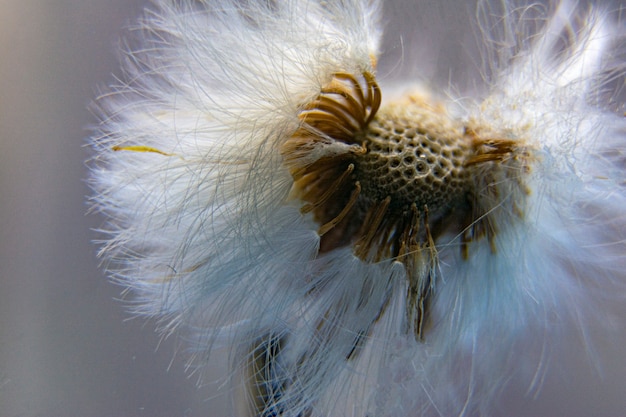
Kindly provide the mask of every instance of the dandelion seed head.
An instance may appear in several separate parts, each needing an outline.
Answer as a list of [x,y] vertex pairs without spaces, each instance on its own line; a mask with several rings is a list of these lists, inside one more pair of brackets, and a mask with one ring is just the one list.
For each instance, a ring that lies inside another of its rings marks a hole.
[[92,141],[96,154],[91,168],[95,206],[108,217],[103,252],[113,279],[129,289],[134,313],[159,319],[165,335],[185,328],[191,331],[191,366],[201,371],[215,346],[229,348],[233,379],[243,378],[253,414],[262,416],[387,415],[457,415],[485,408],[523,361],[531,371],[532,384],[540,385],[558,319],[584,316],[590,289],[596,282],[623,281],[624,251],[624,119],[605,110],[599,88],[624,77],[617,62],[625,33],[601,11],[576,12],[575,4],[563,0],[546,16],[550,8],[481,2],[477,15],[484,40],[485,84],[474,97],[460,100],[424,88],[416,91],[403,79],[392,82],[378,72],[380,6],[374,1],[158,1],[141,23],[140,47],[127,53],[123,81],[99,101],[103,120]]

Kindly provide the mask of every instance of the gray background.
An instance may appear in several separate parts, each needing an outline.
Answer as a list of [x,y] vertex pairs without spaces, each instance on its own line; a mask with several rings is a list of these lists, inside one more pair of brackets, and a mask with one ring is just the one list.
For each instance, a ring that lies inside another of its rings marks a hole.
[[[102,219],[86,215],[85,159],[89,151],[83,147],[88,125],[94,121],[86,108],[99,86],[109,81],[117,68],[115,56],[120,32],[140,14],[145,2],[137,0],[0,0],[0,416],[221,416],[227,414],[223,398],[210,398],[211,391],[195,389],[196,378],[186,376],[172,339],[160,343],[151,323],[129,319],[116,299],[120,290],[109,283],[98,269],[90,229],[98,226]],[[610,336],[603,332],[593,355],[602,358],[596,369],[589,364],[579,340],[572,336],[572,349],[561,353],[562,362],[553,366],[536,401],[525,398],[523,388],[513,385],[505,393],[496,415],[525,416],[626,416],[626,355],[621,347],[626,341],[624,330]],[[477,74],[470,60],[475,54],[468,24],[474,10],[452,0],[433,3],[389,2],[385,20],[392,33],[384,48],[390,53],[381,68],[381,76],[396,75],[411,68],[413,62],[426,60],[434,54],[438,59],[427,65],[426,78],[445,80],[452,78],[465,82]],[[430,48],[413,51],[407,40],[428,32],[432,40],[416,43]],[[213,369],[214,376],[224,369]]]

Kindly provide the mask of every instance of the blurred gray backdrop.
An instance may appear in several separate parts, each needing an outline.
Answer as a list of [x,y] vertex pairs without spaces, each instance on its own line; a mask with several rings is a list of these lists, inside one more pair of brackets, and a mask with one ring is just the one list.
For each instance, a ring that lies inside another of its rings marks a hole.
[[[99,226],[101,219],[87,214],[84,160],[89,156],[83,141],[93,120],[86,107],[117,70],[116,53],[120,36],[148,2],[139,0],[0,0],[0,416],[129,416],[229,416],[224,399],[209,389],[196,389],[196,377],[185,375],[183,360],[176,353],[175,340],[162,341],[154,332],[154,324],[129,319],[117,297],[120,289],[107,282],[97,265],[91,229]],[[470,82],[477,77],[475,41],[468,27],[475,7],[456,0],[403,1],[386,2],[385,23],[390,30],[384,46],[387,56],[380,68],[381,78],[408,72],[419,61],[426,80]],[[515,384],[505,391],[496,416],[626,416],[626,374],[625,331],[597,343],[594,355],[603,359],[590,365],[578,338],[572,336],[571,351],[562,352],[562,362],[551,367],[542,390],[534,402]],[[429,41],[420,40],[418,50],[408,40],[429,32]],[[222,375],[226,370],[215,368],[210,375]]]

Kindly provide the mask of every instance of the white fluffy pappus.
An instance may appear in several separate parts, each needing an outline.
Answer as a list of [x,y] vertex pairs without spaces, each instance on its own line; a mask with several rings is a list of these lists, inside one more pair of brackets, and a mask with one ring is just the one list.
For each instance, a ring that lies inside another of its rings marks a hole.
[[112,279],[128,289],[134,314],[158,318],[166,335],[183,326],[191,335],[191,364],[202,369],[215,346],[230,348],[233,378],[249,387],[245,398],[255,416],[380,416],[489,414],[494,397],[513,375],[538,387],[562,322],[586,326],[605,296],[620,297],[626,277],[626,123],[616,100],[624,77],[626,29],[609,11],[564,1],[546,7],[506,4],[497,12],[481,2],[477,22],[484,40],[485,80],[482,96],[460,100],[423,89],[388,98],[385,91],[401,91],[410,80],[378,80],[381,7],[376,1],[174,1],[156,0],[137,28],[137,45],[124,55],[122,81],[97,101],[101,122],[91,141],[95,153],[90,163],[93,206],[107,217],[101,251]]

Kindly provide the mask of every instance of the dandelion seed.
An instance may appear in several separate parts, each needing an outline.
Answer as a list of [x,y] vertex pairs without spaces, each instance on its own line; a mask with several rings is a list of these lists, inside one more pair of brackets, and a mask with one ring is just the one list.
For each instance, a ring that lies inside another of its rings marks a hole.
[[551,341],[559,336],[550,328],[555,319],[585,317],[608,283],[618,290],[626,277],[624,158],[626,123],[612,108],[624,78],[625,29],[602,9],[578,10],[572,2],[559,2],[542,17],[530,6],[517,8],[507,2],[498,19],[485,1],[477,13],[485,40],[485,96],[460,102],[424,89],[389,98],[377,74],[380,8],[375,1],[344,0],[177,2],[158,0],[140,24],[139,47],[126,54],[124,82],[99,101],[103,121],[91,142],[96,152],[91,165],[94,206],[108,217],[102,251],[112,278],[132,292],[134,313],[160,319],[165,335],[185,326],[193,335],[191,363],[202,369],[215,345],[232,350],[232,373],[247,385],[251,413],[262,416],[328,416],[454,415],[487,410],[494,395],[520,363],[537,363],[528,381],[540,380]]

